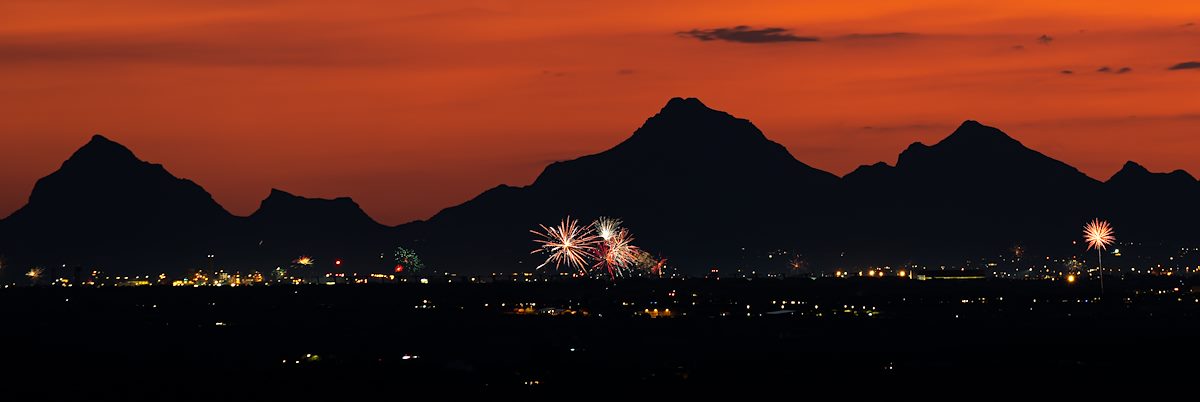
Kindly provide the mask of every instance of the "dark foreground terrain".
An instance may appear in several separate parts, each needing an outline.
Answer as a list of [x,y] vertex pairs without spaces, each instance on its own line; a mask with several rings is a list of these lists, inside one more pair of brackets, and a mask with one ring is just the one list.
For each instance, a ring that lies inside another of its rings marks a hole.
[[206,288],[10,288],[0,290],[5,391],[63,398],[180,400],[398,399],[413,392],[441,394],[558,391],[587,394],[595,391],[628,390],[808,388],[853,383],[938,387],[952,383],[1010,387],[1076,384],[1072,379],[1103,381],[1190,377],[1200,359],[1200,297],[1190,281],[1171,278],[1109,281],[1105,298],[1097,299],[1098,289],[1086,283],[987,280],[950,282],[858,278],[854,279],[725,280],[391,285]]

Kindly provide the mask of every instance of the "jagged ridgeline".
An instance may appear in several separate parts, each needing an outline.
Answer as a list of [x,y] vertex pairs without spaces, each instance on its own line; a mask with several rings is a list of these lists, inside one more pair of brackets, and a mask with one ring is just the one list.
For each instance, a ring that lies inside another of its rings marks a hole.
[[469,274],[533,270],[543,259],[529,254],[536,247],[529,230],[570,216],[586,221],[602,216],[620,217],[637,236],[638,246],[666,259],[683,273],[700,274],[712,268],[780,268],[800,256],[805,266],[821,269],[853,264],[948,263],[1004,252],[1016,244],[1036,254],[1071,253],[1082,222],[1103,215],[1121,230],[1122,240],[1192,246],[1199,235],[1187,230],[1197,219],[1188,207],[1200,200],[1200,183],[1186,172],[1152,173],[1132,161],[1108,181],[1094,180],[1070,166],[1031,149],[997,129],[969,120],[936,145],[914,144],[900,154],[896,164],[867,164],[842,178],[801,163],[782,146],[770,140],[749,121],[708,107],[696,99],[674,98],[622,143],[602,152],[552,164],[528,187],[498,186],[465,203],[445,209],[428,220],[391,227],[377,224],[350,199],[312,200],[274,189],[250,217],[231,216],[198,184],[172,176],[164,167],[139,160],[129,149],[97,135],[53,173],[38,181],[27,205],[0,222],[0,253],[12,268],[78,266],[133,273],[176,273],[211,265],[210,254],[226,269],[265,271],[305,254],[324,264],[345,261],[339,270],[380,273],[392,268],[391,254],[399,245],[418,252],[429,269]]

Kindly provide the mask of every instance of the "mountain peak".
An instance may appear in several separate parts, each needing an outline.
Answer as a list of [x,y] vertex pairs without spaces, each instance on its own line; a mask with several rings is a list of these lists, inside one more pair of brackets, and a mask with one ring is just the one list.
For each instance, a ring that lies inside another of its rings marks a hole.
[[292,203],[319,204],[340,205],[359,209],[359,206],[350,197],[340,197],[331,199],[317,198],[310,198],[299,196],[277,188],[272,188],[267,198],[263,200],[262,204],[264,205],[279,203]]
[[1148,180],[1171,180],[1177,183],[1189,183],[1194,182],[1197,180],[1187,172],[1183,170],[1176,170],[1169,173],[1155,173],[1150,171],[1142,165],[1132,161],[1127,161],[1120,170],[1109,179],[1110,183],[1122,184],[1137,181],[1144,182]]
[[938,143],[937,145],[945,144],[949,146],[965,146],[969,147],[978,146],[1016,145],[1020,146],[1020,143],[1006,134],[1002,131],[994,127],[984,125],[974,120],[966,120],[949,136]]
[[[650,167],[665,167],[659,173],[690,166],[714,177],[728,175],[737,176],[736,170],[748,172],[759,168],[772,172],[786,171],[810,176],[821,176],[817,180],[829,182],[837,179],[832,174],[812,168],[798,161],[781,145],[769,139],[748,120],[708,107],[698,99],[676,97],[669,100],[659,113],[651,117],[625,141],[607,151],[580,159],[598,159],[607,161],[598,166],[604,166],[600,171],[612,172],[613,166],[628,170],[631,177],[644,176],[643,169]],[[546,168],[552,177],[557,175],[563,164],[556,164]]]
[[1139,164],[1133,161],[1127,161],[1123,166],[1120,171],[1129,172],[1127,173],[1147,174],[1151,173],[1146,168]]
[[378,224],[364,212],[358,204],[349,197],[340,197],[331,199],[302,197],[280,189],[272,188],[268,197],[260,203],[260,208],[251,215],[251,219],[265,220],[273,222],[302,222],[313,220],[318,224],[327,225],[333,222],[367,224],[374,226]]
[[668,101],[666,105],[662,108],[660,113],[681,112],[704,111],[710,111],[712,110],[703,103],[697,98],[690,98],[674,97]]
[[951,155],[957,155],[961,157],[968,157],[972,155],[995,155],[1033,152],[1018,141],[1012,138],[1002,131],[993,127],[984,125],[974,120],[966,120],[948,136],[933,145],[927,145],[921,142],[914,142],[901,154],[897,163],[897,167],[910,164],[914,161],[926,159],[934,154]]
[[888,175],[894,171],[894,167],[884,162],[878,162],[870,165],[861,165],[857,168],[843,177],[846,182],[856,184],[864,182],[873,182],[879,180],[886,180]]
[[289,192],[276,188],[271,188],[267,200],[274,199],[281,199],[285,200],[294,199],[298,199],[303,198]]
[[950,177],[961,183],[1010,182],[1016,185],[1028,186],[1033,182],[1039,182],[1051,187],[1068,183],[1073,186],[1090,186],[1096,182],[1073,167],[1026,147],[1020,142],[996,128],[984,125],[972,120],[964,121],[951,135],[931,146],[915,143],[899,155],[896,167],[901,170],[920,171],[924,174],[940,177]]
[[88,143],[77,150],[64,164],[102,164],[140,162],[133,152],[126,147],[99,134],[95,134],[91,138]]
[[1197,179],[1188,172],[1182,169],[1178,169],[1167,174],[1172,177],[1176,177],[1188,180],[1189,181],[1197,181]]

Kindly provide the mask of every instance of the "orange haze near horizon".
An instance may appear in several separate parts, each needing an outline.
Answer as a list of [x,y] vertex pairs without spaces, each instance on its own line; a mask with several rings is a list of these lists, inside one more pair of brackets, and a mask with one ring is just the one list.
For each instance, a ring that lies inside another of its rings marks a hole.
[[[1028,145],[1104,181],[1129,159],[1156,171],[1183,169],[1200,174],[1200,68],[1169,70],[1172,65],[1200,60],[1200,1],[779,1],[438,1],[324,1],[10,0],[0,4],[0,189],[0,217],[22,206],[37,179],[48,174],[94,133],[101,133],[179,176],[197,181],[233,214],[251,214],[272,186],[307,197],[351,196],[379,221],[392,225],[426,217],[499,184],[526,185],[550,162],[602,151],[626,138],[672,96],[698,97],[712,107],[750,120],[804,163],[841,175],[864,163],[889,162],[912,141],[937,142],[967,118],[998,127]],[[820,40],[754,43],[732,40],[702,40],[682,32],[743,26],[753,30],[777,26],[793,37]]]

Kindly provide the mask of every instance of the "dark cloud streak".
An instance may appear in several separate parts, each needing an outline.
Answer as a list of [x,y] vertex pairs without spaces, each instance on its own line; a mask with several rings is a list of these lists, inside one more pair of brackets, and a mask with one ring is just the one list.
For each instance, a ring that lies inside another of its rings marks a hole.
[[1200,62],[1194,61],[1185,62],[1179,63],[1168,68],[1168,70],[1175,70],[1196,69],[1200,69]]
[[784,28],[772,27],[757,29],[743,25],[730,28],[699,29],[677,32],[676,35],[687,38],[692,38],[704,41],[724,41],[742,43],[752,43],[756,44],[765,43],[796,42],[813,42],[820,41],[819,37],[799,36]]
[[1127,66],[1115,70],[1108,66],[1104,66],[1095,71],[1102,73],[1124,74],[1132,71],[1132,68]]

